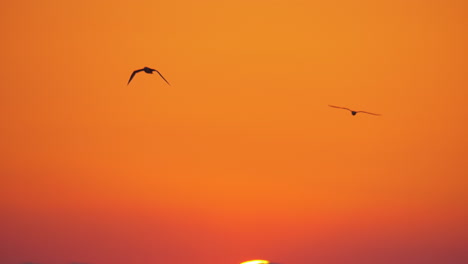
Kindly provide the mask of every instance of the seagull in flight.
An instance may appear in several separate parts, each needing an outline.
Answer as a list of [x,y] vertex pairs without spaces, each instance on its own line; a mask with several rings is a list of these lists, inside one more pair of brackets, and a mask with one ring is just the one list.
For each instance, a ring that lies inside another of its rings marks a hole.
[[136,73],[143,71],[146,73],[151,74],[153,74],[154,71],[158,73],[165,82],[169,85],[170,85],[168,81],[164,78],[160,72],[155,69],[150,68],[148,67],[144,67],[144,68],[133,71],[127,84],[128,85],[134,77]]
[[350,111],[353,116],[357,114],[358,113],[364,113],[372,115],[380,116],[380,114],[377,114],[364,111],[358,111],[352,110],[348,108],[336,106],[330,105],[328,106],[335,108],[344,109]]

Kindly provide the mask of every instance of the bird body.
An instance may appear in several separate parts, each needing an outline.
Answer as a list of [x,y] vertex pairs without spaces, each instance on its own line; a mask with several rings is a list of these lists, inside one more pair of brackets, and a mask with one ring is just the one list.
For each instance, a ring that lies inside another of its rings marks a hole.
[[164,81],[169,85],[170,85],[168,81],[164,78],[160,72],[155,69],[150,68],[148,67],[144,67],[144,68],[133,71],[127,84],[127,85],[131,82],[134,77],[136,73],[143,71],[148,74],[153,74],[153,72],[157,72]]
[[152,69],[148,67],[144,67],[143,69],[145,72],[146,73],[153,74],[153,71],[157,71],[154,69]]
[[364,111],[357,111],[349,109],[350,108],[336,106],[330,105],[329,106],[331,107],[340,109],[344,109],[350,111],[353,116],[354,116],[358,113],[364,113],[372,115],[380,116],[380,114],[373,113]]

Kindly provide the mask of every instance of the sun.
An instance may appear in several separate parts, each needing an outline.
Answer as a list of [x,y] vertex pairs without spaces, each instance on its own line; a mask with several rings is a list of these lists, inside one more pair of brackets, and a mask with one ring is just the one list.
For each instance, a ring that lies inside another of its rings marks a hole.
[[243,262],[240,264],[269,264],[270,262],[266,260],[251,260],[249,261]]

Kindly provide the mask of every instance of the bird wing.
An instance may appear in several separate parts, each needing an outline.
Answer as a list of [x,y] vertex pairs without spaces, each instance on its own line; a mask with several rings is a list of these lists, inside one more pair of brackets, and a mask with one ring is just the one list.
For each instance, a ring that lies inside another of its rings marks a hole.
[[349,111],[354,111],[348,108],[336,106],[330,105],[329,106],[334,108],[345,109]]
[[380,114],[372,113],[364,111],[355,111],[358,113],[364,113],[372,115],[380,116]]
[[163,76],[159,71],[155,70],[153,71],[155,71],[159,74],[164,81],[170,86],[170,84]]
[[131,75],[129,80],[127,84],[128,85],[134,77],[135,74],[144,70],[145,69],[138,69],[140,70],[135,70]]

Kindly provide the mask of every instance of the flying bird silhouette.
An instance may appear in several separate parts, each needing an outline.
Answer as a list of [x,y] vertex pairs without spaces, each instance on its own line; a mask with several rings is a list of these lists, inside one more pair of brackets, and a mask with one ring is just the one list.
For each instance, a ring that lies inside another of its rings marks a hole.
[[154,71],[158,73],[165,82],[169,85],[170,85],[168,81],[164,78],[160,72],[154,69],[152,69],[148,67],[144,67],[144,68],[133,71],[127,84],[128,85],[134,77],[136,73],[143,71],[146,73],[151,74],[153,74]]
[[377,114],[364,111],[358,111],[352,110],[348,108],[336,106],[330,105],[328,106],[335,108],[344,109],[350,111],[353,116],[357,114],[358,113],[364,113],[372,115],[380,116],[380,114]]

